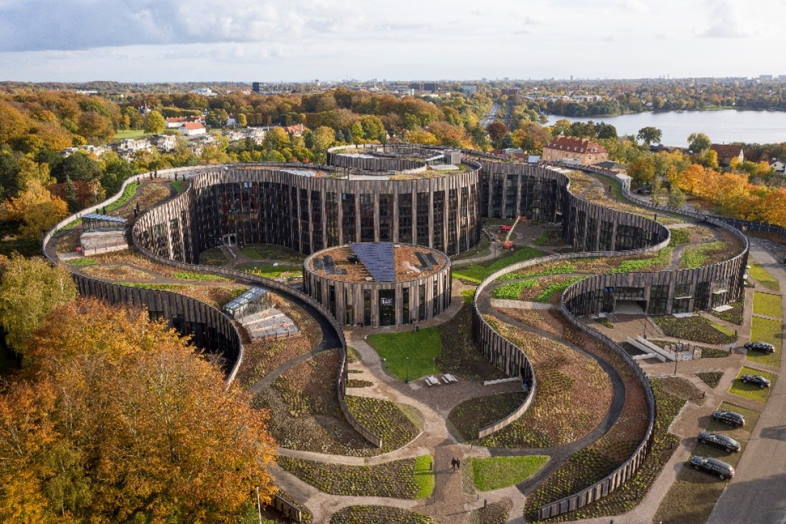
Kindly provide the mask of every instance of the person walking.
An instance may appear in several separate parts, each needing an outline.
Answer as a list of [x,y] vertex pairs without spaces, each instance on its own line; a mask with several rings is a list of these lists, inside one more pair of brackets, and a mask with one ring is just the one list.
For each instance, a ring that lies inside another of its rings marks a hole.
[[457,460],[454,456],[451,460],[451,468],[455,473],[457,466]]
[[456,458],[456,469],[459,470],[460,470],[461,462],[459,458]]

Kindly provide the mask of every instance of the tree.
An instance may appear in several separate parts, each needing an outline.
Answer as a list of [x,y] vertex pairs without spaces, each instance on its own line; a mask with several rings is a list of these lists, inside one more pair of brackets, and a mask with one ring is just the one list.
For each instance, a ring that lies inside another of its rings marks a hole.
[[317,153],[323,153],[336,142],[336,134],[334,130],[326,126],[320,126],[313,131],[311,139],[313,146],[313,150]]
[[69,302],[52,312],[31,341],[31,359],[26,375],[36,380],[17,380],[0,400],[0,516],[4,521],[18,514],[35,514],[42,521],[146,522],[151,521],[215,522],[235,520],[258,486],[261,501],[268,502],[275,489],[266,468],[273,462],[274,444],[266,429],[266,412],[251,408],[250,395],[240,388],[225,389],[222,370],[195,353],[193,347],[162,322],[153,322],[142,311],[130,311],[91,300]]
[[29,126],[29,121],[25,115],[14,106],[4,101],[0,100],[0,144],[9,142],[14,138],[21,136],[26,132]]
[[639,185],[644,185],[651,184],[655,177],[655,162],[651,157],[641,156],[633,161],[628,165],[627,174],[632,177],[635,182]]
[[662,138],[662,131],[656,127],[648,126],[640,129],[636,137],[648,146],[654,143],[660,143]]
[[246,127],[248,124],[247,118],[245,113],[239,113],[237,116],[237,125],[241,127]]
[[602,139],[613,139],[617,138],[617,132],[616,127],[610,124],[603,122],[598,122],[595,126],[595,134],[597,138]]
[[0,266],[0,322],[6,333],[6,341],[16,352],[24,355],[31,334],[38,326],[43,318],[59,305],[76,298],[76,288],[67,270],[62,266],[53,267],[41,258],[25,258],[20,255],[14,255]]
[[59,182],[64,182],[68,177],[72,180],[89,180],[101,178],[103,171],[101,164],[86,153],[77,151],[66,158],[55,168],[53,174]]
[[112,121],[108,118],[94,111],[88,111],[81,114],[78,121],[79,129],[79,134],[86,138],[90,142],[102,142],[107,140],[114,135],[114,131]]
[[161,134],[166,128],[166,122],[163,116],[157,110],[151,110],[145,117],[144,121],[143,128],[146,133]]
[[688,148],[691,153],[696,154],[703,152],[710,148],[711,142],[708,136],[704,133],[694,132],[689,135],[688,140],[689,147]]
[[675,185],[671,185],[668,197],[668,203],[669,207],[676,208],[681,208],[685,203],[686,198],[684,193]]
[[422,144],[427,145],[436,145],[439,143],[437,137],[430,132],[422,129],[416,129],[405,132],[405,140],[406,142]]
[[508,133],[508,128],[504,123],[500,122],[493,122],[487,126],[486,129],[493,143],[496,145],[499,141],[504,136]]
[[41,240],[43,234],[68,215],[68,207],[62,199],[53,195],[37,181],[33,180],[28,183],[26,189],[17,196],[0,204],[0,219],[12,222],[20,222],[19,234],[24,238],[32,240]]

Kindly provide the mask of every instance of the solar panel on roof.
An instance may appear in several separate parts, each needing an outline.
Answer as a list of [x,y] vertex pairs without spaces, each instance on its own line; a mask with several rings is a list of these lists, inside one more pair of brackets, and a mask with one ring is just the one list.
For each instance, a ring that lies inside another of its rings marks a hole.
[[421,252],[417,252],[415,253],[422,268],[427,269],[431,266],[430,265],[428,261],[424,256],[425,255]]
[[374,279],[381,282],[391,282],[395,281],[395,260],[392,242],[379,242],[377,243],[355,243],[349,244],[352,250]]
[[437,265],[437,262],[435,258],[432,253],[426,253],[425,256],[430,265]]

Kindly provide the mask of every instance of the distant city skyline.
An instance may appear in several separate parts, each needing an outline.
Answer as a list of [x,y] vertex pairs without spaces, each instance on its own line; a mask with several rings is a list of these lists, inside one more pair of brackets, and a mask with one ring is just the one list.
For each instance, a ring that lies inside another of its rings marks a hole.
[[637,0],[537,0],[521,2],[412,1],[272,0],[266,1],[216,0],[0,0],[0,80],[77,82],[95,80],[136,82],[232,81],[245,82],[369,80],[440,79],[452,80],[491,79],[569,79],[756,76],[786,74],[786,58],[779,50],[783,43],[781,21],[786,19],[786,0],[727,0],[683,2],[669,0],[656,4]]

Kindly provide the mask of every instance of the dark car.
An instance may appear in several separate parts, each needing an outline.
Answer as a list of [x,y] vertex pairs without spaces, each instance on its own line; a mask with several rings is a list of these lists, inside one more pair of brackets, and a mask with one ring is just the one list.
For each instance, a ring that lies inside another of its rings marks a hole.
[[749,342],[744,345],[746,350],[751,351],[757,351],[765,353],[774,353],[775,349],[773,345],[769,343],[765,342]]
[[745,425],[745,419],[741,414],[731,411],[718,410],[713,412],[711,416],[713,419],[731,426],[736,427],[741,427]]
[[763,389],[764,388],[770,387],[770,381],[764,377],[760,375],[753,375],[747,374],[740,377],[740,381],[744,383],[753,385]]
[[726,480],[732,478],[736,472],[731,465],[717,459],[709,457],[692,456],[688,463],[694,469],[718,476],[722,480]]
[[698,441],[703,443],[723,449],[728,452],[738,452],[741,448],[740,443],[734,439],[725,435],[717,433],[713,433],[702,431],[698,436]]

